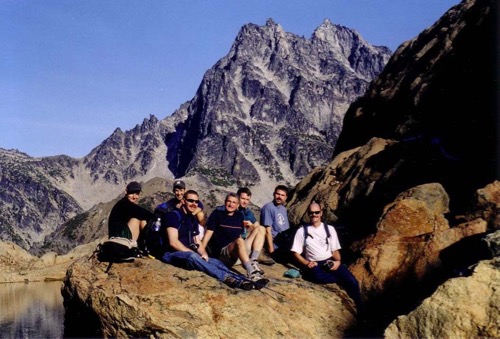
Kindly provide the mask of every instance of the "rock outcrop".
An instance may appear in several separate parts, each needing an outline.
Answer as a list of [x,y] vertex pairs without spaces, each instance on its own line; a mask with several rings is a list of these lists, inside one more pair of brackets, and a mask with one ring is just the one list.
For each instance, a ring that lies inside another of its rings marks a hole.
[[355,313],[353,304],[346,294],[335,285],[320,286],[311,284],[300,279],[290,279],[282,276],[287,268],[278,264],[266,269],[266,274],[270,279],[269,289],[247,291],[232,289],[201,272],[183,270],[152,259],[136,259],[134,263],[116,264],[106,273],[107,264],[83,259],[74,263],[68,270],[63,291],[67,316],[66,327],[67,335],[71,336],[71,331],[85,336],[179,338],[275,338],[279,337],[294,338],[343,338],[355,324]]
[[400,316],[385,329],[384,337],[389,339],[396,338],[400,339],[409,338],[500,338],[500,292],[500,257],[492,260],[479,262],[475,267],[471,276],[465,277],[459,277],[449,280],[439,287],[433,295],[426,299],[413,311],[406,315]]
[[377,230],[375,234],[358,243],[353,244],[353,248],[360,252],[360,257],[350,268],[359,280],[365,296],[370,297],[392,294],[405,289],[409,290],[417,288],[423,281],[444,268],[439,257],[443,250],[469,236],[486,233],[487,224],[485,220],[479,219],[450,228],[449,224],[444,215],[448,210],[449,199],[443,188],[438,184],[426,184],[401,193],[393,203],[386,206],[383,214],[377,225]]
[[[335,155],[366,145],[372,137],[398,142],[397,148],[380,154],[378,161],[369,167],[384,166],[371,179],[375,186],[370,193],[373,198],[372,203],[378,206],[378,211],[404,189],[430,182],[439,182],[450,196],[453,211],[465,210],[476,190],[498,179],[499,136],[496,105],[497,99],[498,32],[497,3],[493,0],[466,0],[453,7],[432,26],[424,31],[417,37],[401,45],[392,56],[383,72],[371,85],[366,94],[351,105],[345,116],[342,131],[335,149]],[[393,172],[391,179],[382,184],[378,180],[388,168]],[[356,218],[360,222],[374,217],[375,211],[367,211],[363,218]],[[399,161],[386,164],[386,158]],[[348,203],[357,200],[353,196]]]
[[76,260],[83,257],[89,257],[96,248],[97,244],[103,239],[99,239],[95,241],[75,248],[65,255],[59,255],[54,252],[46,252],[43,256],[39,257],[32,255],[17,245],[9,242],[0,242],[0,270],[2,273],[0,276],[0,283],[27,282],[50,281],[56,280],[61,281],[64,279],[68,267]]

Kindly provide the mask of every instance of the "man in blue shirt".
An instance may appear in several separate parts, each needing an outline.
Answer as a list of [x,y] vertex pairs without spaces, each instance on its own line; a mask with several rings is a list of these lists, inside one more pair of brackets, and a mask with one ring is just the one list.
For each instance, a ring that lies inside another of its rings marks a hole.
[[219,260],[209,257],[204,246],[201,245],[198,236],[199,232],[198,221],[192,213],[198,208],[199,196],[197,192],[192,190],[187,190],[182,198],[180,208],[171,211],[163,215],[162,220],[162,228],[166,230],[169,245],[167,251],[162,258],[163,262],[179,267],[190,270],[197,270],[205,273],[223,282],[232,288],[237,287],[247,290],[253,289],[253,283],[247,280],[231,271]]
[[[266,229],[266,241],[269,253],[275,258],[280,257],[286,257],[291,246],[293,236],[289,235],[288,231],[290,227],[287,212],[285,205],[288,194],[288,188],[282,184],[275,187],[273,195],[273,201],[265,204],[261,209],[260,222]],[[281,247],[283,247],[279,253],[273,253]]]

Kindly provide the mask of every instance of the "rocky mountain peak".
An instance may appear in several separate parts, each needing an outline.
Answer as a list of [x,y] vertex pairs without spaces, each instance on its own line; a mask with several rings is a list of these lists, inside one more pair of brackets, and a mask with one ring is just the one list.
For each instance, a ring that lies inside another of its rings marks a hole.
[[[172,115],[160,120],[152,114],[127,132],[119,128],[82,159],[60,158],[35,162],[29,157],[21,163],[37,167],[30,172],[37,177],[22,176],[30,182],[43,186],[43,190],[53,190],[66,199],[55,199],[49,208],[57,216],[48,223],[35,211],[38,201],[26,205],[22,202],[35,200],[31,194],[23,195],[6,214],[12,214],[26,206],[27,215],[35,215],[26,223],[28,230],[43,228],[46,235],[82,209],[87,210],[98,203],[112,200],[123,190],[127,182],[133,180],[145,182],[156,177],[166,178],[199,176],[201,181],[220,187],[252,186],[255,193],[254,201],[271,196],[272,187],[278,182],[293,185],[313,168],[323,164],[330,159],[341,128],[344,114],[351,102],[363,94],[372,78],[382,70],[391,52],[372,48],[358,49],[355,60],[362,60],[360,67],[351,61],[353,53],[341,57],[335,46],[315,39],[306,39],[286,31],[271,19],[263,26],[248,23],[240,31],[228,54],[206,72],[192,100],[181,105]],[[4,239],[10,240],[19,235],[9,231],[4,233]],[[11,169],[1,168],[14,177],[18,175]],[[2,199],[13,199],[7,194],[2,194]],[[67,196],[74,200],[66,203]],[[26,247],[26,242],[18,241]]]
[[[271,19],[263,26],[248,24],[241,29],[228,55],[222,59],[206,73],[196,96],[184,110],[187,118],[181,129],[167,135],[169,169],[177,176],[183,176],[193,170],[208,174],[217,183],[232,177],[231,184],[251,182],[257,185],[267,180],[284,181],[291,184],[330,157],[331,151],[341,127],[343,116],[349,103],[363,92],[374,75],[381,71],[390,54],[387,49],[361,48],[354,53],[338,56],[346,51],[337,49],[335,45],[301,37],[285,31]],[[373,62],[373,66],[363,67]]]

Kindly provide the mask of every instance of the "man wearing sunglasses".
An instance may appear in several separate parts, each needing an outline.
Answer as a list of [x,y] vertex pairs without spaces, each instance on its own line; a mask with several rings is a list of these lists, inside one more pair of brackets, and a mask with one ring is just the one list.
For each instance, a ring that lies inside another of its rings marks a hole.
[[[186,184],[183,180],[176,179],[173,184],[172,192],[174,193],[174,197],[165,202],[158,205],[155,210],[155,215],[161,217],[161,215],[167,213],[172,210],[176,208],[180,208],[182,205],[182,200],[184,195],[186,191]],[[205,224],[206,220],[204,210],[204,205],[200,200],[197,205],[198,208],[193,211],[193,215],[195,215],[198,220],[200,233],[200,239],[202,238]]]
[[175,209],[169,212],[162,217],[162,230],[166,229],[168,243],[168,247],[162,258],[163,262],[182,268],[190,270],[197,270],[205,273],[223,282],[230,287],[234,288],[238,287],[245,290],[249,290],[253,289],[253,283],[244,279],[228,269],[221,261],[209,257],[205,249],[201,244],[198,237],[199,234],[198,221],[193,212],[198,208],[199,196],[197,192],[193,190],[188,190],[181,201],[181,205],[179,209]]
[[305,225],[299,228],[296,232],[291,250],[294,257],[297,262],[302,269],[302,274],[304,279],[319,284],[336,283],[345,290],[355,303],[359,314],[362,303],[358,281],[341,261],[341,256],[339,251],[341,248],[337,234],[334,227],[323,223],[322,218],[323,213],[319,204],[313,201],[308,207],[308,214],[310,221],[310,225]]
[[108,220],[108,231],[109,237],[120,237],[129,239],[136,242],[141,232],[144,228],[149,220],[153,218],[153,213],[138,205],[138,202],[142,191],[142,187],[140,183],[133,181],[128,184],[125,190],[125,196],[114,205],[110,213]]

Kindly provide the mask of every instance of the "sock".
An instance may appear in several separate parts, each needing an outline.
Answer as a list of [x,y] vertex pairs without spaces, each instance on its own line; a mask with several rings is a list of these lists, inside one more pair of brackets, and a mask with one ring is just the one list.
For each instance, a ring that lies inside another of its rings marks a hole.
[[253,250],[250,257],[251,260],[254,261],[258,260],[259,254],[260,256],[260,251]]
[[253,272],[253,268],[251,264],[251,261],[250,260],[244,263],[243,264],[243,265],[247,271],[248,275],[249,275]]

